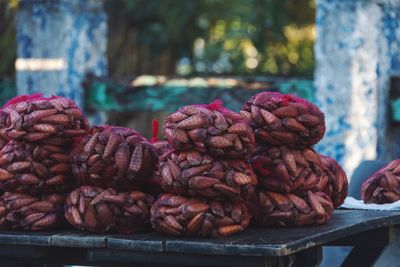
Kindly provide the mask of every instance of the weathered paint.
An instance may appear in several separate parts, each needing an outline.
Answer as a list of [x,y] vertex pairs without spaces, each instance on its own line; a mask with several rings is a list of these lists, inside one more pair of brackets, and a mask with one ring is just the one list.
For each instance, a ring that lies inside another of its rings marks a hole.
[[322,153],[335,158],[342,164],[350,177],[354,170],[363,159],[370,159],[383,158],[388,160],[398,157],[400,147],[397,136],[398,131],[392,129],[387,119],[389,83],[390,74],[399,73],[400,67],[399,52],[397,48],[400,37],[399,21],[400,17],[400,1],[382,0],[317,0],[317,40],[315,46],[316,67],[315,74],[315,83],[318,103],[326,115],[327,130],[326,135],[317,148]]
[[107,75],[106,49],[107,43],[107,17],[103,10],[103,5],[102,1],[91,0],[87,1],[81,0],[63,0],[57,1],[33,0],[21,0],[17,18],[17,51],[18,59],[48,59],[61,60],[65,63],[63,69],[39,71],[17,70],[17,89],[19,94],[42,92],[46,95],[56,94],[66,96],[73,99],[82,107],[83,101],[83,92],[81,84],[86,73],[91,72],[97,75]]

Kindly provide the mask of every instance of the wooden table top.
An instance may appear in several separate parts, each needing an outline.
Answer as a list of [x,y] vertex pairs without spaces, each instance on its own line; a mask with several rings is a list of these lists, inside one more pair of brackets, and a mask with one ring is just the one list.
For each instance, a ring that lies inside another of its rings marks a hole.
[[97,248],[134,251],[139,252],[154,252],[192,254],[223,255],[268,256],[283,256],[292,254],[308,248],[325,244],[347,237],[363,233],[367,231],[400,224],[400,211],[375,211],[353,210],[336,210],[331,221],[326,225],[314,227],[286,228],[270,228],[264,229],[250,228],[241,233],[225,238],[209,238],[205,239],[197,238],[180,238],[168,236],[153,232],[124,235],[96,235],[74,230],[55,231],[38,233],[6,231],[0,231],[0,245],[15,245],[49,247],[60,247],[93,249]]

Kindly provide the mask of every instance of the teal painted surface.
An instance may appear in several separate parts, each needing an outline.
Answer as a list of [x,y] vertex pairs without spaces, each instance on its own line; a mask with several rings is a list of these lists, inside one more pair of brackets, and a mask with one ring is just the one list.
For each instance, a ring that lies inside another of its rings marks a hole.
[[[194,86],[180,86],[175,83],[171,83],[161,86],[151,85],[139,87],[131,87],[127,86],[122,83],[108,82],[97,80],[93,80],[86,83],[85,87],[87,91],[85,100],[86,104],[86,108],[96,111],[113,111],[122,112],[134,110],[143,111],[174,111],[184,105],[191,104],[208,103],[218,98],[224,101],[225,105],[234,110],[238,111],[246,100],[248,100],[251,96],[264,90],[277,90],[283,93],[292,94],[305,98],[311,101],[315,101],[315,92],[312,80],[296,79],[294,80],[281,80],[278,82],[272,82],[270,87],[259,89],[231,88],[227,85],[223,83],[216,87],[209,87],[205,84]],[[17,94],[15,82],[4,79],[0,79],[0,105]]]
[[53,70],[34,70],[24,69],[16,71],[16,83],[19,94],[30,94],[36,92],[40,92],[46,95],[56,94],[68,97],[74,100],[82,107],[83,101],[83,93],[81,84],[86,74],[91,73],[98,75],[107,75],[107,60],[106,56],[107,38],[107,16],[103,9],[103,2],[95,0],[60,0],[56,1],[36,0],[20,0],[17,16],[17,58],[26,60],[33,59],[54,59],[65,63],[62,68]]
[[0,107],[4,104],[10,99],[15,96],[16,96],[16,89],[15,82],[11,80],[5,79],[0,78]]
[[314,85],[312,80],[306,80],[298,79],[300,80],[285,81],[280,83],[279,86],[279,91],[286,94],[294,94],[300,97],[307,99],[312,102],[315,103],[316,100],[315,93]]
[[397,122],[400,122],[400,99],[396,99],[391,102],[392,112],[392,119]]
[[218,99],[222,100],[227,107],[238,112],[245,102],[255,94],[265,90],[271,90],[298,95],[313,101],[315,100],[313,80],[280,80],[269,82],[270,85],[257,89],[249,89],[242,87],[230,87],[222,80],[220,84],[212,87],[204,85],[200,86],[184,86],[177,83],[167,83],[164,85],[156,85],[131,87],[126,84],[94,79],[86,83],[86,90],[88,94],[86,106],[91,110],[112,111],[143,111],[147,110],[152,111],[167,111],[172,112],[184,105],[208,103]]

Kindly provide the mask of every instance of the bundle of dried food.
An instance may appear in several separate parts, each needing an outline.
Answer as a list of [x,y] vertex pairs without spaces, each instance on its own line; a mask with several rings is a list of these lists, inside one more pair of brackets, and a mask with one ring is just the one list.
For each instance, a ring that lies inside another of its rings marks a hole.
[[21,141],[11,140],[0,150],[0,187],[7,191],[34,195],[46,193],[60,193],[69,191],[72,186],[72,178],[68,152],[61,147],[47,144],[25,142]]
[[156,165],[155,170],[152,176],[146,181],[145,188],[148,192],[150,192],[154,194],[158,194],[162,192],[162,186],[161,188],[162,181],[162,177],[159,166],[161,161],[166,157],[173,151],[173,149],[167,141],[154,141],[156,142],[152,142],[152,144],[158,157],[158,161]]
[[189,236],[206,237],[210,236],[217,237],[222,237],[231,235],[244,230],[248,225],[250,221],[250,216],[245,205],[241,202],[232,203],[226,202],[219,202],[214,200],[206,201],[202,201],[198,199],[190,199],[176,195],[164,194],[157,199],[151,210],[151,222],[154,228],[158,231],[166,234],[178,236]]
[[283,227],[292,226],[319,225],[327,223],[331,217],[334,208],[330,198],[324,192],[315,192],[309,191],[303,196],[287,193],[278,193],[271,191],[259,191],[250,198],[246,203],[246,204],[256,223],[260,226],[278,226]]
[[250,166],[242,160],[238,159],[221,159],[192,150],[187,151],[178,151],[171,153],[160,162],[160,171],[162,175],[162,186],[165,191],[172,193],[193,196],[204,197],[210,199],[215,199],[233,201],[240,200],[253,192],[257,183],[257,179]]
[[23,194],[6,192],[0,198],[0,226],[5,229],[37,231],[46,230],[55,228],[63,224],[63,206],[65,198],[61,195],[54,194],[41,197],[41,198]]
[[152,142],[152,144],[158,157],[161,158],[162,158],[173,150],[172,146],[166,141],[162,140],[164,141],[160,141]]
[[[131,233],[150,228],[150,211],[151,207],[155,200],[153,196],[147,193],[144,193],[140,191],[134,191],[130,192],[123,192],[118,194],[118,198],[124,199],[124,201],[121,205],[122,213],[116,213],[116,224],[115,231],[119,233]],[[118,199],[113,200],[118,202]]]
[[109,188],[105,190],[99,187],[85,186],[81,186],[70,193],[65,204],[65,217],[70,224],[81,230],[86,230],[91,232],[100,233],[112,231],[122,233],[129,233],[141,230],[149,226],[150,208],[155,199],[150,195],[137,191],[117,193],[114,189]]
[[324,155],[320,155],[322,163],[325,165],[325,170],[326,176],[323,176],[317,188],[321,191],[325,193],[330,197],[335,208],[337,208],[343,204],[346,197],[348,193],[348,179],[346,174],[340,165],[333,159]]
[[90,127],[87,120],[81,111],[72,100],[64,97],[53,96],[49,98],[43,97],[39,94],[29,96],[25,95],[16,97],[5,104],[0,111],[0,133],[10,139],[15,139],[30,142],[34,142],[38,141],[49,144],[58,145],[70,142],[75,137],[83,136],[89,131]]
[[153,146],[158,157],[164,157],[162,156],[170,152],[174,148],[165,140],[159,140],[158,137],[158,132],[159,124],[158,120],[154,119],[152,121],[152,136],[150,140]]
[[2,133],[0,129],[0,149],[5,146],[8,142],[9,140],[5,133]]
[[106,187],[121,188],[125,190],[129,190],[142,183],[147,179],[152,176],[157,159],[153,146],[140,134],[132,129],[112,126],[98,126],[93,128],[92,133],[84,137],[76,146],[71,154],[72,171],[74,176],[81,185],[93,185]]
[[316,190],[321,179],[329,180],[324,170],[325,166],[323,165],[320,156],[312,148],[294,149],[283,146],[279,147],[265,147],[259,146],[253,155],[251,161],[253,168],[258,177],[259,183],[264,187],[269,190],[289,193],[296,192],[302,192],[310,190]]
[[187,150],[194,149],[200,152],[207,153],[218,156],[222,156],[232,158],[243,158],[247,157],[254,147],[254,134],[252,130],[240,115],[222,106],[222,102],[218,100],[208,105],[191,105],[183,107],[169,116],[166,120],[164,126],[164,134],[169,143],[177,150]]
[[277,92],[263,92],[254,96],[245,104],[240,112],[242,116],[246,119],[255,132],[256,139],[261,143],[280,146],[282,145],[297,148],[310,146],[315,144],[322,139],[325,131],[325,123],[324,114],[312,103],[306,100],[290,95],[284,95]]
[[396,159],[372,175],[362,184],[361,191],[361,197],[365,203],[374,203],[378,204],[391,203],[400,200],[400,159]]

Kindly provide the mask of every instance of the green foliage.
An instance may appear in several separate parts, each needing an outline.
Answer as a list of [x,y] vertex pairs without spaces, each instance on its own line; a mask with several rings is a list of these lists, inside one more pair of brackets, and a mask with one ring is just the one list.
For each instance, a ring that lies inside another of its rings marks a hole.
[[136,0],[122,0],[114,1],[108,0],[106,4],[110,17],[110,34],[109,53],[112,74],[121,75],[149,73],[150,74],[175,74],[176,63],[182,58],[190,59],[187,73],[196,74],[268,74],[291,75],[312,75],[313,67],[313,54],[315,7],[315,0],[309,0],[195,0],[191,1],[181,0],[154,0],[150,1]]
[[[205,74],[260,75],[312,75],[314,62],[313,53],[315,9],[315,0],[150,0],[104,0],[109,17],[109,33],[108,56],[110,75],[115,76],[150,74],[160,74],[169,75],[182,74],[201,75]],[[0,0],[0,76],[12,77],[15,73],[14,64],[16,56],[15,25],[15,15],[19,0]]]
[[13,0],[0,0],[0,63],[0,77],[4,76],[8,77],[12,77],[15,71],[14,65],[16,57],[16,40],[15,17],[17,1]]

